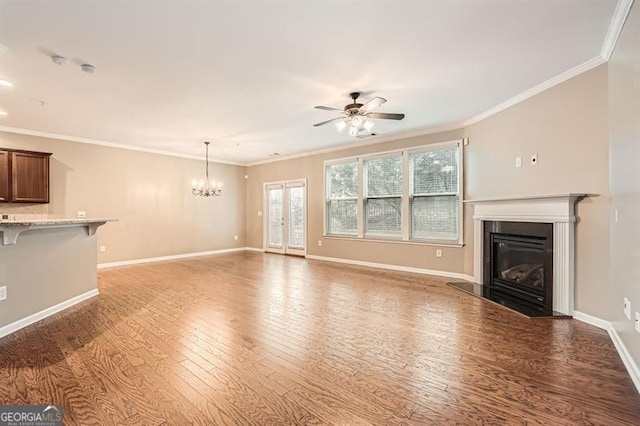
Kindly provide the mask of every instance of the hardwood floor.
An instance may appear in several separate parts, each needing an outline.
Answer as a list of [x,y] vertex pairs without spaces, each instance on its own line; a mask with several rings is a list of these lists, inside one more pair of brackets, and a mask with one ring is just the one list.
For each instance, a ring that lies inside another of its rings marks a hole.
[[65,424],[170,424],[532,424],[549,425],[598,424],[607,425],[640,424],[640,398],[606,332],[575,320],[528,319],[445,285],[447,279],[384,271],[260,253],[239,253],[212,257],[103,270],[99,274],[100,296],[0,340],[0,404],[62,404]]

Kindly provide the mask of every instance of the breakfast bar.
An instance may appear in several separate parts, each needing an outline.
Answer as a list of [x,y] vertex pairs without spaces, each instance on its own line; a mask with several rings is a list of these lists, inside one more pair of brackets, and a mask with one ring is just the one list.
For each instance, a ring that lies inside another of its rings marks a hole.
[[97,243],[96,230],[101,226],[116,219],[96,218],[67,219],[63,218],[29,218],[25,219],[0,220],[0,232],[2,236],[0,247],[0,295],[5,295],[6,299],[0,302],[0,337],[6,335],[75,304],[98,294],[97,283]]

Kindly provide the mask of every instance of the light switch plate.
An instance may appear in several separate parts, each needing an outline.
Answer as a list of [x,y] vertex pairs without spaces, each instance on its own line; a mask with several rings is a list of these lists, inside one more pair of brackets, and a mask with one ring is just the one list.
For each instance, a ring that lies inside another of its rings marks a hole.
[[640,312],[635,312],[635,329],[639,334],[640,332]]
[[0,301],[6,300],[7,298],[7,287],[5,286],[1,286],[0,289]]

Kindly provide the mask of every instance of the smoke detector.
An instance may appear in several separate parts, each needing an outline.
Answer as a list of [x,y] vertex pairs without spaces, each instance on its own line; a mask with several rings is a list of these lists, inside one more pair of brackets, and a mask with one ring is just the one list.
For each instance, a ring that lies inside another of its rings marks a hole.
[[51,58],[52,62],[57,65],[64,66],[62,65],[66,65],[69,63],[69,59],[59,55],[53,55]]
[[96,69],[95,66],[88,64],[82,64],[81,67],[82,71],[83,71],[86,73],[91,74],[95,73]]

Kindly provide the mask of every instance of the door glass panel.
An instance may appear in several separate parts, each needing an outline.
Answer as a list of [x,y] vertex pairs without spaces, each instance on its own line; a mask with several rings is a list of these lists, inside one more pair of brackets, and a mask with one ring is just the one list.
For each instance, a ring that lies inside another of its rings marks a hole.
[[289,224],[288,229],[288,247],[304,249],[304,227],[305,223],[304,200],[304,186],[288,188],[289,202],[288,220]]
[[268,236],[268,245],[272,247],[282,247],[283,243],[283,228],[282,224],[283,218],[283,189],[268,189],[268,217],[269,221]]

